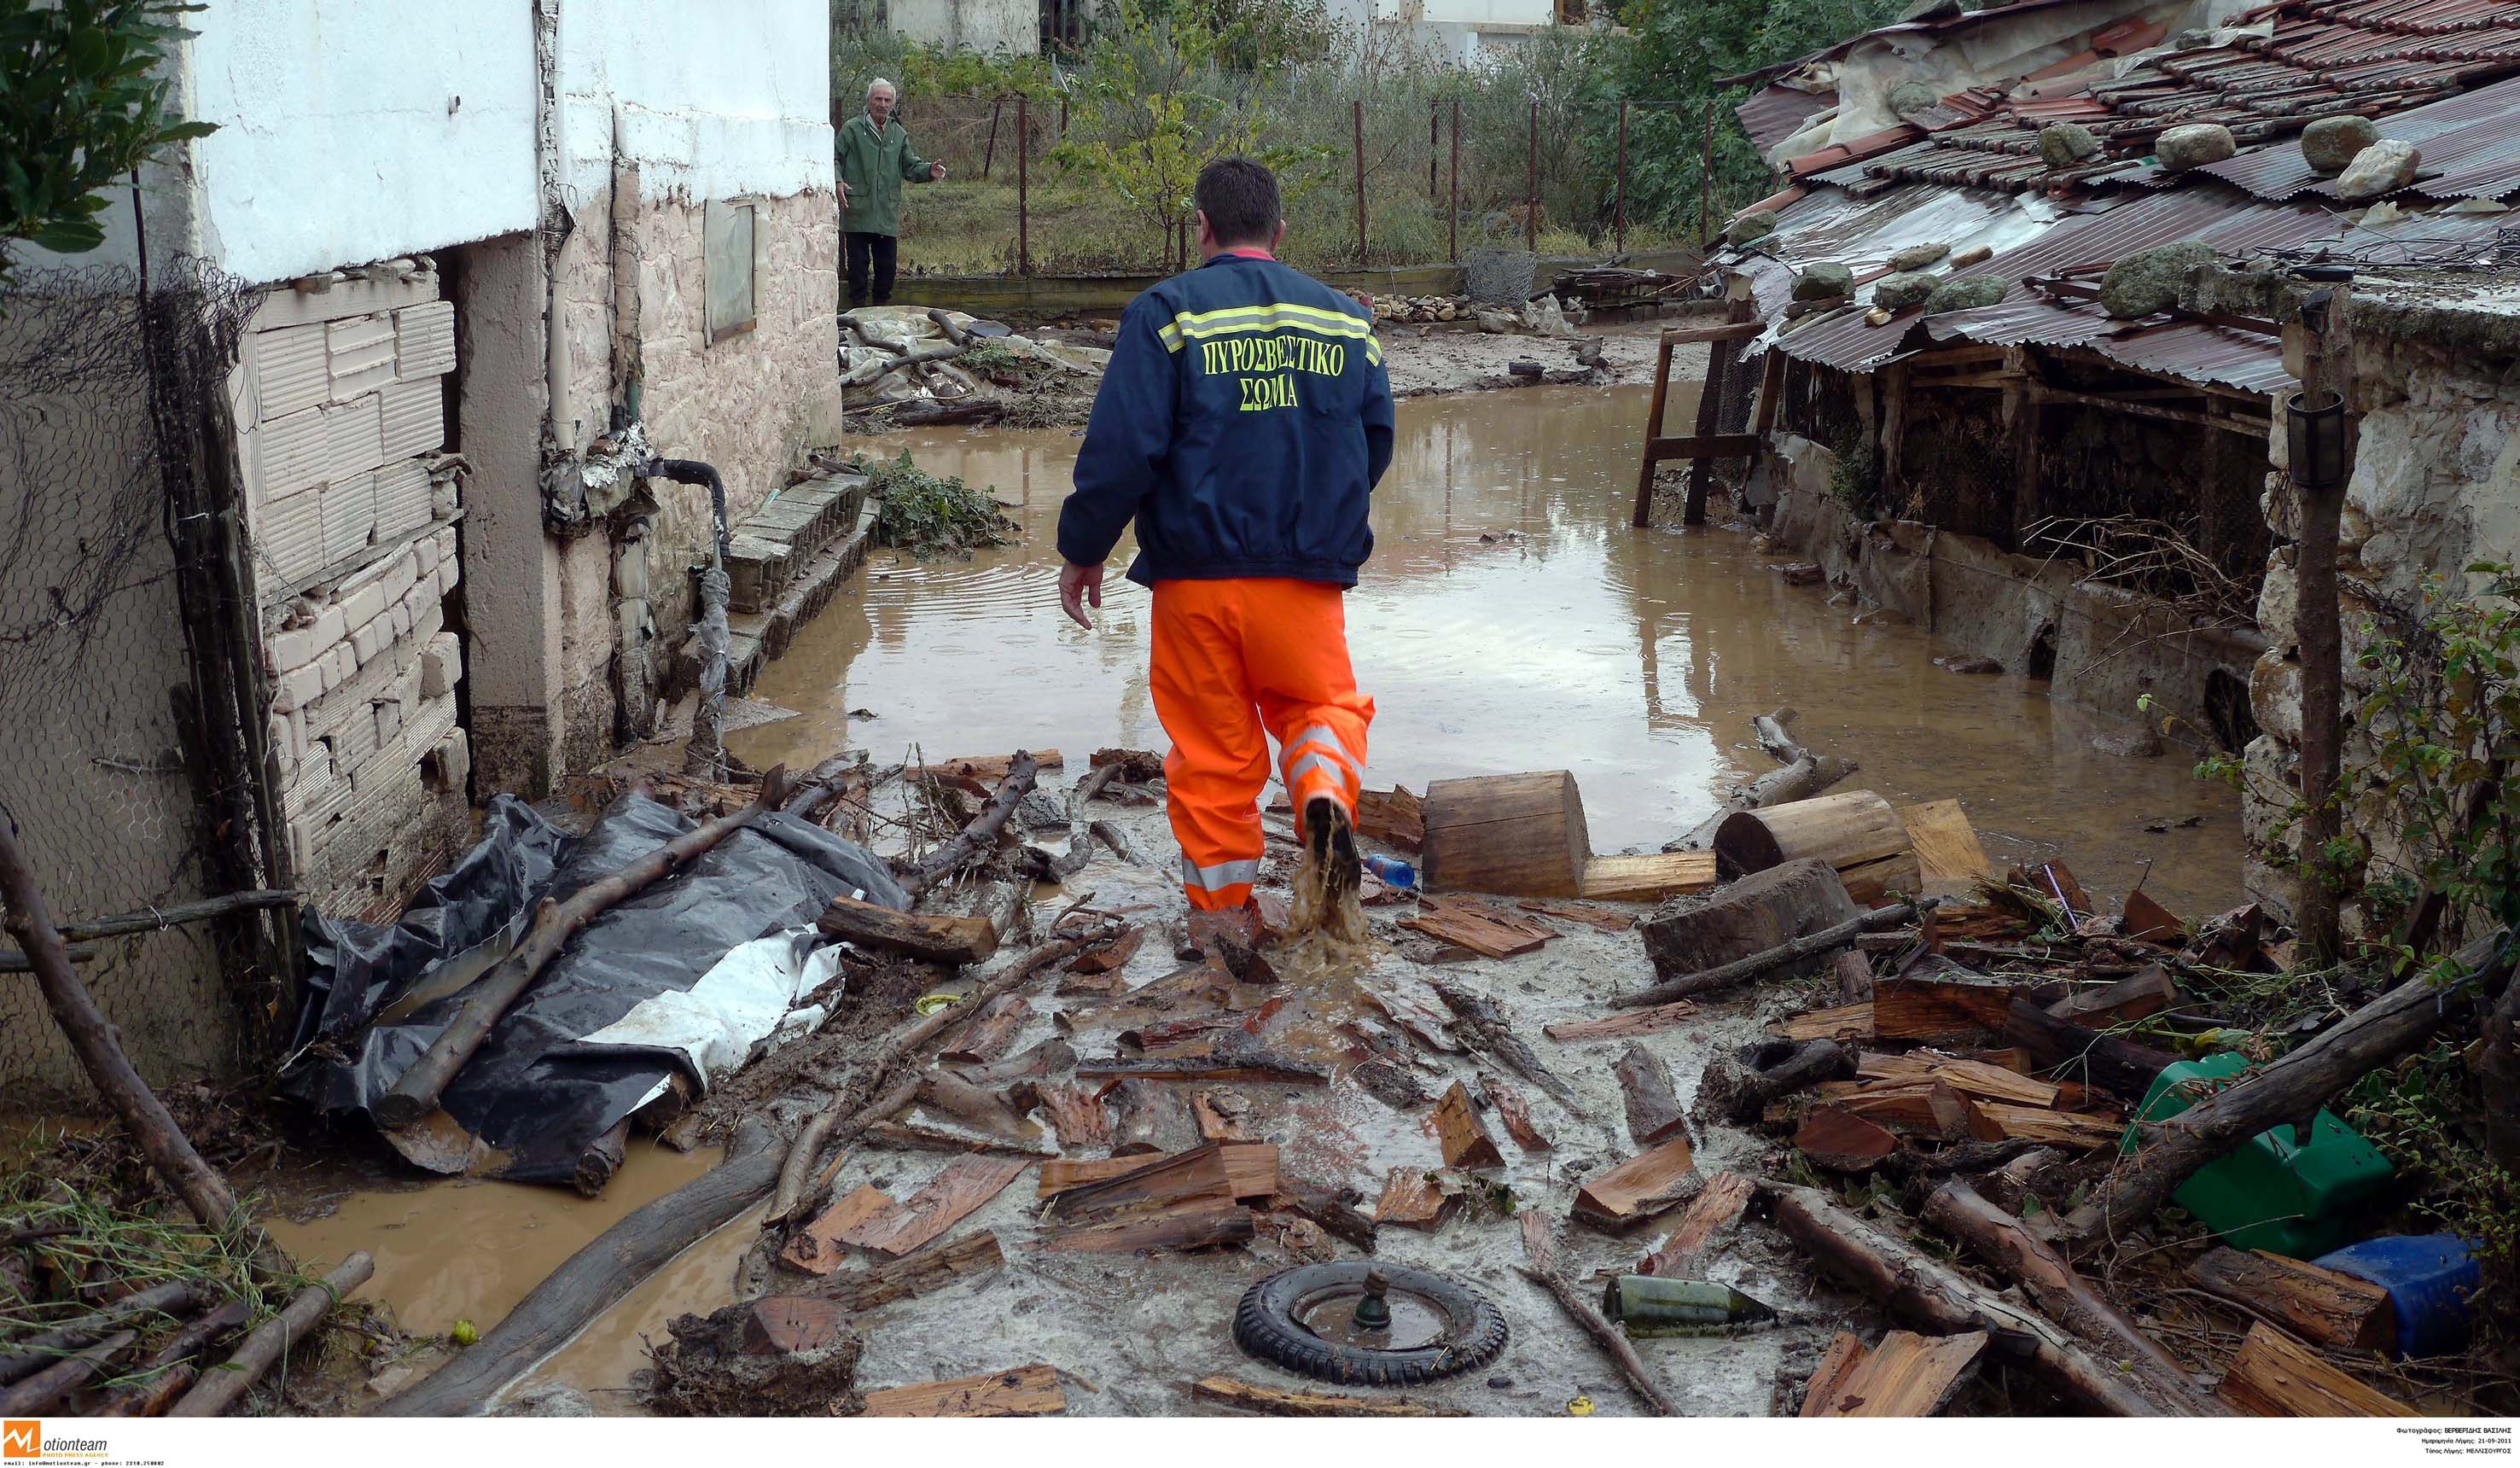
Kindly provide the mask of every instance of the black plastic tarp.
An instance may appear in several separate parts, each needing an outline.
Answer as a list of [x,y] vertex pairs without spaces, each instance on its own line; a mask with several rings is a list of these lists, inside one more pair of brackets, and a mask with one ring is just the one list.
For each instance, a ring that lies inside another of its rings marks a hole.
[[[836,895],[857,894],[885,906],[908,906],[890,874],[862,849],[803,820],[767,811],[680,872],[596,917],[542,973],[446,1090],[442,1108],[462,1131],[396,1137],[398,1147],[422,1166],[530,1181],[570,1182],[588,1146],[662,1090],[677,1070],[705,1084],[690,1055],[702,1047],[656,1024],[629,1024],[647,1042],[583,1044],[646,1004],[646,1014],[709,1008],[675,997],[689,994],[739,946],[810,924]],[[693,827],[671,808],[635,793],[614,803],[582,838],[570,838],[519,802],[498,797],[489,807],[483,840],[453,869],[428,885],[397,923],[386,927],[306,914],[309,993],[299,1037],[314,1046],[286,1080],[290,1091],[330,1114],[365,1113],[438,1035],[472,984],[502,958],[539,900],[565,898]],[[765,1023],[754,1009],[726,1023],[775,1025],[777,1004]],[[793,952],[811,947],[810,935],[797,936]]]

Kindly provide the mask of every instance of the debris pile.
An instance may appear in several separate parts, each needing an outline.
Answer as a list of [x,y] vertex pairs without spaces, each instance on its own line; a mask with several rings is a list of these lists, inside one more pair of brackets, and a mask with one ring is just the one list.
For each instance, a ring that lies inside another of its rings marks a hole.
[[860,307],[842,313],[841,378],[847,410],[860,421],[899,427],[944,423],[1010,423],[1022,428],[1083,423],[1109,353],[1105,347],[1076,345],[1016,334],[1002,324],[940,308]]
[[1407,323],[1450,322],[1469,315],[1472,309],[1466,296],[1429,296],[1377,297],[1372,308],[1377,320]]

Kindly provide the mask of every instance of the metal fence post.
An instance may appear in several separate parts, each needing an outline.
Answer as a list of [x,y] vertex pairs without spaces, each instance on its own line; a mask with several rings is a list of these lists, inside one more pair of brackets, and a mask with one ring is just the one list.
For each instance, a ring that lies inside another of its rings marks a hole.
[[1028,167],[1029,152],[1028,94],[1018,94],[1018,251],[1017,271],[1018,275],[1030,275],[1028,238]]
[[994,151],[1002,115],[1004,98],[1002,94],[993,101],[990,129],[984,153],[983,166],[980,172],[980,181],[984,182],[988,180],[993,166]]
[[1526,247],[1536,254],[1538,210],[1537,197],[1539,102],[1535,100],[1530,104],[1529,120],[1529,165],[1527,182]]
[[1617,168],[1615,206],[1615,252],[1625,254],[1626,188],[1628,180],[1627,161],[1627,146],[1629,102],[1622,99],[1619,108]]
[[1355,178],[1357,244],[1357,259],[1361,267],[1367,259],[1367,212],[1363,133],[1363,104],[1360,98],[1352,104]]
[[1430,99],[1428,166],[1429,170],[1429,206],[1440,206],[1438,166],[1440,148],[1440,103]]
[[1448,210],[1448,234],[1452,262],[1459,264],[1462,258],[1458,237],[1460,209],[1461,113],[1460,103],[1457,98],[1452,104],[1451,132],[1450,206]]

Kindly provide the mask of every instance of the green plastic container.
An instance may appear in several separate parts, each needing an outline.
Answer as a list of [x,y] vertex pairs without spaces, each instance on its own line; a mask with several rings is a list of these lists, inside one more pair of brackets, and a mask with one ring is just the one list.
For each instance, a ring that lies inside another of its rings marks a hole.
[[[2366,1140],[2324,1108],[2317,1114],[2306,1144],[2290,1123],[2273,1126],[2196,1173],[2174,1194],[2175,1201],[2233,1248],[2257,1250],[2306,1260],[2341,1247],[2361,1236],[2352,1215],[2387,1187],[2393,1176],[2392,1165]],[[2197,1098],[2181,1089],[2188,1081],[2204,1082],[2206,1092],[2249,1068],[2245,1056],[2229,1052],[2166,1067],[2148,1091],[2139,1117],[2157,1122],[2183,1112]],[[2138,1130],[2131,1125],[2120,1148],[2129,1155],[2138,1150]]]

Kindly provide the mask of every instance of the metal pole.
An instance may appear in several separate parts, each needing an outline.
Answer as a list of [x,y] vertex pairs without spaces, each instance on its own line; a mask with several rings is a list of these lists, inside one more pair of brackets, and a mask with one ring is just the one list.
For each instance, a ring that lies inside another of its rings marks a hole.
[[1429,199],[1430,206],[1440,206],[1439,179],[1438,171],[1440,148],[1440,103],[1430,100],[1429,134]]
[[1625,254],[1625,212],[1627,174],[1627,142],[1629,103],[1624,100],[1620,103],[1618,126],[1618,151],[1616,188],[1615,242],[1614,249],[1617,253]]
[[1451,260],[1458,264],[1462,258],[1458,238],[1458,228],[1460,213],[1460,167],[1461,120],[1460,104],[1457,98],[1452,104],[1451,158],[1450,185],[1451,199],[1448,214],[1448,231]]
[[1029,154],[1028,94],[1018,94],[1018,251],[1017,271],[1018,275],[1030,275],[1028,237],[1028,161]]
[[1363,133],[1363,105],[1361,99],[1352,103],[1355,174],[1357,244],[1357,258],[1360,265],[1365,263],[1367,256],[1367,212]]
[[1536,253],[1538,209],[1537,199],[1539,103],[1535,99],[1530,105],[1529,119],[1529,165],[1527,181],[1526,248]]
[[1702,243],[1711,236],[1711,192],[1715,121],[1715,106],[1711,101],[1707,104],[1701,170],[1701,190],[1699,238]]
[[1004,98],[1001,94],[993,103],[990,130],[984,154],[983,167],[980,172],[981,181],[986,182],[993,166],[995,144],[997,140],[1003,109]]

